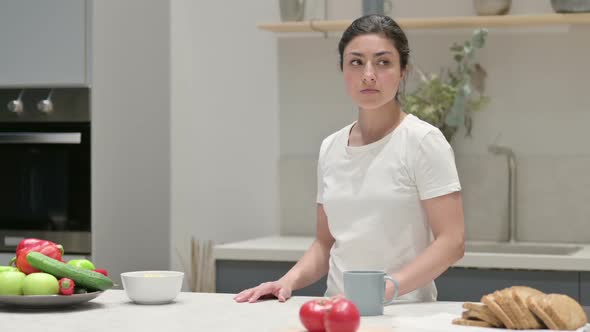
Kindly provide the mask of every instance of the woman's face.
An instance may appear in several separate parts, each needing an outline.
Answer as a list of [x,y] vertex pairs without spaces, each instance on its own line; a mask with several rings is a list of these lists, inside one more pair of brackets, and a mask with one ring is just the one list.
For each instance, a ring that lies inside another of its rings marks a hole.
[[347,92],[358,106],[362,109],[375,109],[393,101],[397,92],[404,73],[400,65],[400,57],[398,52],[394,46],[392,41],[380,34],[366,34],[355,37],[351,40],[344,50],[343,55],[343,71]]

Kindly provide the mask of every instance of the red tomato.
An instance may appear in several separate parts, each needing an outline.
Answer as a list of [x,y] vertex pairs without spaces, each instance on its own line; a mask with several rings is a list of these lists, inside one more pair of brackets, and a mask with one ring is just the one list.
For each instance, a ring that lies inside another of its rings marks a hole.
[[356,305],[352,302],[344,298],[340,298],[333,301],[330,309],[326,312],[325,319],[325,327],[327,332],[355,332],[359,328],[360,322],[360,315]]
[[299,314],[300,319],[305,328],[310,332],[325,332],[324,323],[324,318],[326,311],[331,308],[332,302],[328,299],[317,299],[315,300],[311,300],[303,304],[300,309]]

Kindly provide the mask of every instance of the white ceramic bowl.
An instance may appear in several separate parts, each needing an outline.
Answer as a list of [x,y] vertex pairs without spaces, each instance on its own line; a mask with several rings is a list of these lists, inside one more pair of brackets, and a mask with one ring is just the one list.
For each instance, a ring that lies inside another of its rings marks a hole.
[[134,271],[132,272],[125,272],[121,274],[121,280],[125,291],[128,297],[133,301],[140,304],[163,304],[171,302],[177,297],[181,289],[183,281],[184,273],[176,271]]

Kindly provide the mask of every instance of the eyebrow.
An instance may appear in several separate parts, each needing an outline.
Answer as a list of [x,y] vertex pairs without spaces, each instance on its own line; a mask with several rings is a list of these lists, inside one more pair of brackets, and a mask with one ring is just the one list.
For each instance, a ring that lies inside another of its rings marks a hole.
[[[386,54],[392,54],[392,52],[388,51],[382,51],[374,53],[374,56],[378,57]],[[356,56],[360,57],[364,57],[364,54],[357,52],[349,52],[348,55]]]

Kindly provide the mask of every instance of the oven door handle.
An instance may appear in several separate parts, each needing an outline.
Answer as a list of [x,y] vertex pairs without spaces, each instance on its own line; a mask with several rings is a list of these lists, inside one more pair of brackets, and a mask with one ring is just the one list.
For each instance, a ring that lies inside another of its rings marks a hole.
[[82,133],[74,132],[54,132],[50,133],[30,132],[0,132],[0,144],[81,144]]

